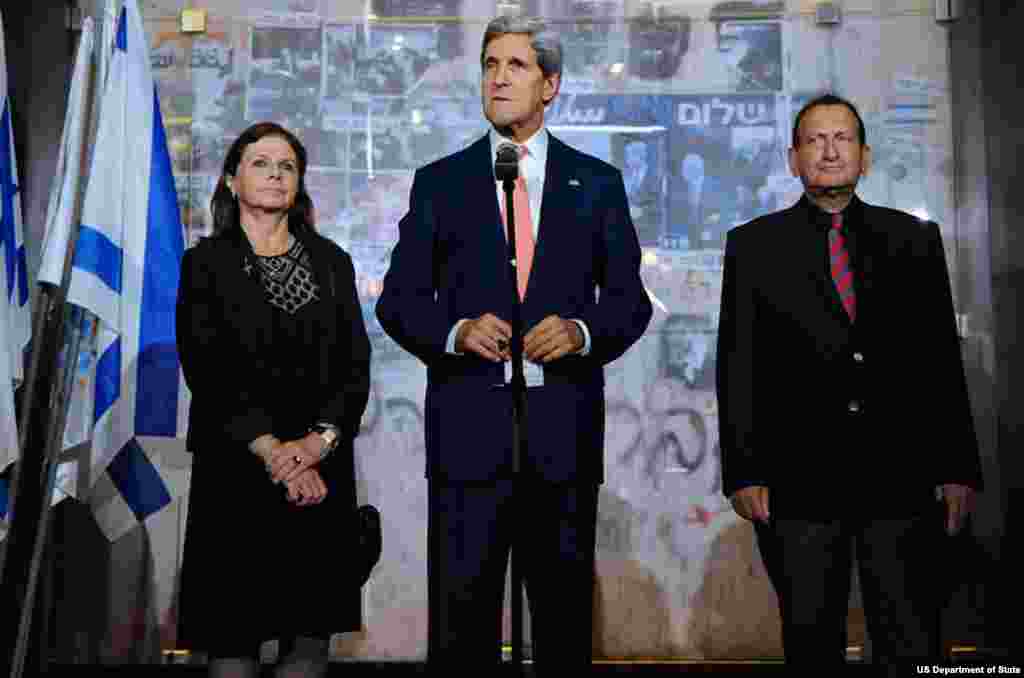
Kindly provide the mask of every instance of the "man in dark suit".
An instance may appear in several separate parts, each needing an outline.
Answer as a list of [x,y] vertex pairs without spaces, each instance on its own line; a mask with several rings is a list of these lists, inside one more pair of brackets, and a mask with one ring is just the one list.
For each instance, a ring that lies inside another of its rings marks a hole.
[[874,661],[935,658],[941,655],[938,618],[945,530],[950,535],[960,530],[981,482],[977,444],[970,410],[943,247],[937,225],[891,209],[866,205],[853,192],[870,159],[863,123],[853,104],[829,94],[808,103],[797,115],[789,158],[791,170],[804,184],[805,194],[795,206],[742,225],[729,233],[726,243],[717,368],[723,488],[738,513],[755,524],[761,553],[779,599],[786,661],[843,662],[845,655],[852,544],[855,551]]
[[[510,548],[521,565],[530,603],[532,653],[538,668],[569,664],[590,666],[597,489],[603,479],[604,365],[622,355],[643,333],[653,311],[639,276],[640,250],[629,212],[621,173],[608,164],[566,146],[544,129],[544,110],[560,89],[561,49],[557,35],[536,19],[501,17],[487,25],[481,54],[483,109],[493,128],[476,143],[417,171],[376,314],[387,333],[427,365],[426,420],[427,475],[429,480],[429,660],[433,663],[495,664],[500,660],[501,622],[505,574]],[[519,280],[513,281],[508,269],[501,190],[493,172],[498,145],[514,144],[520,153],[515,215]],[[513,416],[508,381],[511,342],[522,342],[527,384],[526,452],[517,478],[513,473]],[[520,312],[525,336],[512,336],[510,320]]]
[[705,159],[700,153],[688,152],[679,163],[679,172],[675,178],[673,191],[671,196],[673,225],[670,231],[671,237],[687,237],[688,249],[696,250],[714,246],[720,249],[727,226],[724,222],[725,210],[722,205],[724,188],[719,178],[707,175],[705,169]]
[[657,244],[662,233],[664,190],[665,181],[659,170],[657,159],[651,151],[648,140],[634,138],[625,143],[623,149],[623,167],[624,181],[631,214],[638,233],[638,237],[642,245]]

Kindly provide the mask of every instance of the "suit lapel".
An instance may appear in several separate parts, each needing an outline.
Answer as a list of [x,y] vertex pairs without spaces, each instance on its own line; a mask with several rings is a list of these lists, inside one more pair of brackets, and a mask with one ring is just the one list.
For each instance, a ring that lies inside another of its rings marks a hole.
[[[533,261],[525,295],[524,302],[531,297],[531,292],[539,285],[544,286],[543,282],[552,266],[556,265],[564,249],[559,246],[560,239],[556,229],[564,228],[573,221],[582,190],[587,188],[577,182],[575,187],[569,185],[569,180],[575,178],[568,174],[572,165],[568,158],[571,150],[548,131],[548,146],[543,193]],[[496,196],[489,139],[486,137],[477,143],[482,145],[483,157],[490,168],[487,190],[481,185],[479,195]],[[503,248],[507,248],[507,242],[502,226],[501,215],[496,198],[492,199],[490,208],[497,226],[498,244]],[[480,214],[486,213],[484,205],[479,205]],[[474,154],[473,165],[478,164]],[[476,152],[475,146],[469,150]]]
[[469,217],[456,220],[466,228],[480,229],[479,236],[486,251],[490,250],[500,252],[503,260],[506,245],[494,173],[494,166],[489,137],[486,135],[466,149],[469,161],[466,165],[469,173],[464,182],[453,179],[451,191],[464,191],[453,201],[457,206],[457,214]]
[[[842,304],[830,272],[830,264],[826,237],[820,236],[813,230],[818,227],[812,223],[807,223],[813,213],[803,205],[799,203],[793,207],[794,223],[800,224],[800,228],[806,230],[789,240],[793,249],[791,261],[803,267],[801,277],[811,281],[814,287],[814,297],[822,315],[815,314],[809,317],[822,319],[819,331],[831,334],[838,331],[848,331],[851,326],[851,322]],[[832,339],[839,340],[838,334]]]
[[530,296],[531,291],[539,284],[537,281],[543,278],[551,263],[558,260],[557,245],[558,238],[555,231],[560,225],[564,227],[572,221],[561,216],[572,206],[574,195],[569,190],[567,169],[572,165],[567,161],[568,147],[548,132],[548,146],[543,194],[541,203],[540,218],[531,272],[527,285],[526,298]]
[[[493,226],[487,230],[492,236],[496,234],[504,247],[505,237],[497,194],[497,187],[494,172],[494,159],[492,155],[489,136],[485,135],[466,150],[469,155],[472,174],[466,183],[467,189],[465,196],[468,202],[462,203],[468,214],[489,215],[489,221]],[[453,184],[453,190],[457,190],[457,184]],[[478,223],[472,219],[466,223]]]
[[545,168],[545,178],[541,209],[540,227],[537,240],[538,246],[542,240],[546,227],[550,226],[548,217],[551,216],[561,208],[565,194],[563,190],[568,182],[562,171],[568,164],[564,161],[567,147],[548,132],[548,150]]
[[861,205],[859,212],[857,251],[857,259],[854,263],[857,282],[856,292],[857,296],[857,326],[863,327],[866,320],[870,320],[875,309],[875,286],[877,278],[877,265],[880,260],[878,256],[884,247],[884,233],[876,229],[872,224],[870,218],[870,211],[867,205]]
[[[502,269],[497,278],[514,290],[510,278],[506,273],[508,245],[501,214],[494,168],[494,162],[489,135],[485,135],[467,149],[467,161],[463,166],[469,174],[464,181],[452,180],[451,191],[463,191],[453,203],[457,205],[455,216],[460,229],[473,229],[463,235],[470,240],[479,239],[481,260],[487,262],[498,262]],[[503,290],[500,298],[509,298]]]

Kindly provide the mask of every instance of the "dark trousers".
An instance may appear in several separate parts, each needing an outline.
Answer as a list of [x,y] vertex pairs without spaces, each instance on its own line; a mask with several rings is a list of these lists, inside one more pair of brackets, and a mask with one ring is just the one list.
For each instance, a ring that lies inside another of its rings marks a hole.
[[446,484],[432,479],[429,483],[428,574],[429,597],[428,662],[433,666],[469,667],[497,665],[501,659],[501,622],[509,551],[523,577],[529,603],[532,658],[538,675],[558,675],[566,667],[590,667],[592,646],[595,534],[598,486],[591,484],[551,484],[538,481],[501,481],[482,485]]
[[939,621],[944,543],[941,503],[913,517],[819,521],[801,519],[773,518],[768,525],[756,524],[758,546],[779,601],[786,662],[843,663],[847,644],[847,617],[853,552],[856,557],[873,663],[885,663],[938,659],[941,655]]

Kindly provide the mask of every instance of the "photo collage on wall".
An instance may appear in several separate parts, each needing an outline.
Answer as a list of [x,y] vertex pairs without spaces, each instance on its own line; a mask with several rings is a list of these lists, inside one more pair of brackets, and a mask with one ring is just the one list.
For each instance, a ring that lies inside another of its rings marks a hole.
[[[383,336],[372,311],[406,203],[414,169],[468,145],[486,129],[479,105],[479,66],[462,59],[462,26],[452,22],[459,10],[458,2],[402,3],[402,12],[414,17],[412,21],[335,21],[314,13],[255,10],[248,16],[230,20],[211,17],[208,31],[201,36],[182,35],[174,19],[154,19],[147,23],[154,42],[150,60],[160,91],[188,245],[213,232],[209,206],[227,149],[239,133],[255,121],[274,121],[293,131],[305,145],[308,157],[306,184],[315,204],[318,229],[353,253],[368,327],[375,339]],[[385,1],[374,4],[379,16],[398,16],[397,8]],[[422,21],[435,15],[439,21]]]
[[[294,131],[308,148],[308,184],[316,202],[318,227],[356,255],[371,334],[383,338],[371,311],[415,169],[469,145],[488,128],[480,110],[478,43],[482,23],[460,22],[461,0],[425,0],[409,3],[375,0],[373,21],[324,17],[313,11],[284,13],[259,10],[233,20],[211,18],[210,31],[198,37],[181,36],[173,20],[156,20],[152,53],[191,244],[211,230],[208,206],[227,147],[240,131],[256,120],[274,120]],[[552,133],[621,169],[632,217],[648,265],[670,266],[679,276],[696,269],[706,276],[720,275],[721,252],[729,228],[792,203],[800,191],[785,162],[791,113],[808,95],[788,96],[784,78],[782,2],[718,2],[702,17],[673,7],[644,4],[627,17],[622,0],[535,0],[536,10],[552,18],[565,46],[562,92],[545,113]],[[915,161],[907,143],[894,142],[893,172]]]
[[[553,136],[618,168],[642,253],[641,275],[655,310],[646,334],[624,355],[605,367],[606,481],[601,490],[597,548],[601,568],[631,567],[606,593],[650,581],[663,601],[664,627],[648,634],[660,644],[638,649],[634,630],[619,649],[625,654],[688,653],[705,641],[691,624],[719,610],[699,609],[706,563],[751,568],[759,559],[709,557],[713,541],[738,523],[721,491],[718,410],[714,382],[724,247],[731,228],[794,204],[803,189],[788,167],[791,126],[798,107],[829,88],[863,106],[874,166],[857,190],[867,201],[940,217],[948,194],[949,149],[943,117],[949,89],[930,63],[936,41],[917,38],[926,57],[905,57],[877,17],[845,17],[840,28],[816,26],[813,16],[787,15],[782,0],[724,0],[699,3],[610,0],[510,0],[486,8],[520,5],[524,14],[545,16],[562,38],[564,54],[560,93],[545,111],[545,123]],[[184,37],[173,18],[148,21],[152,54],[189,246],[212,231],[209,206],[228,147],[247,126],[266,119],[284,124],[301,139],[308,152],[306,186],[315,204],[317,229],[351,254],[365,323],[373,345],[373,392],[356,446],[370,500],[397,508],[385,528],[399,552],[385,560],[367,599],[373,623],[364,638],[370,655],[404,659],[426,649],[425,492],[423,473],[423,366],[385,335],[374,314],[417,168],[462,149],[487,132],[480,99],[480,44],[487,16],[463,0],[369,0],[352,16],[323,13],[327,0],[249,0],[242,16],[210,16],[206,34]],[[613,620],[628,601],[607,601],[602,613]],[[889,50],[866,70],[861,60],[874,48]],[[735,607],[746,615],[749,590],[729,587],[744,604]],[[928,28],[907,15],[901,33]],[[629,624],[643,623],[630,607]],[[604,638],[606,652],[619,647]],[[607,581],[614,569],[598,572]]]

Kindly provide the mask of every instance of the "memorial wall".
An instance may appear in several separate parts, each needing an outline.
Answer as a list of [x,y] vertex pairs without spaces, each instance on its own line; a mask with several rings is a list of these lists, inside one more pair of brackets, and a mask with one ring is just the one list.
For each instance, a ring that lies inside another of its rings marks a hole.
[[[373,313],[416,168],[464,147],[487,131],[480,104],[480,43],[486,22],[501,10],[542,15],[561,32],[565,53],[561,93],[546,113],[551,134],[622,169],[632,217],[643,249],[642,275],[656,309],[647,333],[625,356],[607,367],[606,479],[600,492],[594,642],[596,656],[726,658],[781,654],[775,602],[748,525],[737,517],[720,491],[714,367],[723,242],[731,227],[793,203],[802,191],[786,164],[793,118],[803,102],[828,90],[855,101],[865,118],[875,166],[859,188],[863,199],[940,222],[951,268],[957,268],[947,27],[935,20],[932,3],[916,0],[843,2],[838,23],[823,23],[810,1],[628,2],[621,0],[524,0],[522,4],[476,0],[205,0],[147,0],[142,6],[189,246],[211,231],[209,204],[225,151],[240,131],[256,120],[277,120],[297,133],[310,154],[307,184],[315,202],[318,229],[351,253],[373,350],[373,392],[356,446],[360,498],[380,506],[384,516],[384,554],[365,590],[365,631],[335,638],[336,658],[417,659],[425,657],[427,632],[426,495],[422,405],[426,370],[384,334]],[[187,497],[189,457],[178,442],[154,453],[173,479],[176,502],[146,528],[147,593],[111,593],[103,654],[112,659],[127,654],[138,619],[129,615],[144,597],[162,649],[174,648],[174,596]],[[202,34],[182,34],[178,12],[187,7],[206,9],[208,25]],[[862,615],[854,595],[850,642],[863,642]],[[346,535],[325,535],[325,542],[345,543]],[[793,411],[790,426],[801,427],[801,412]]]

